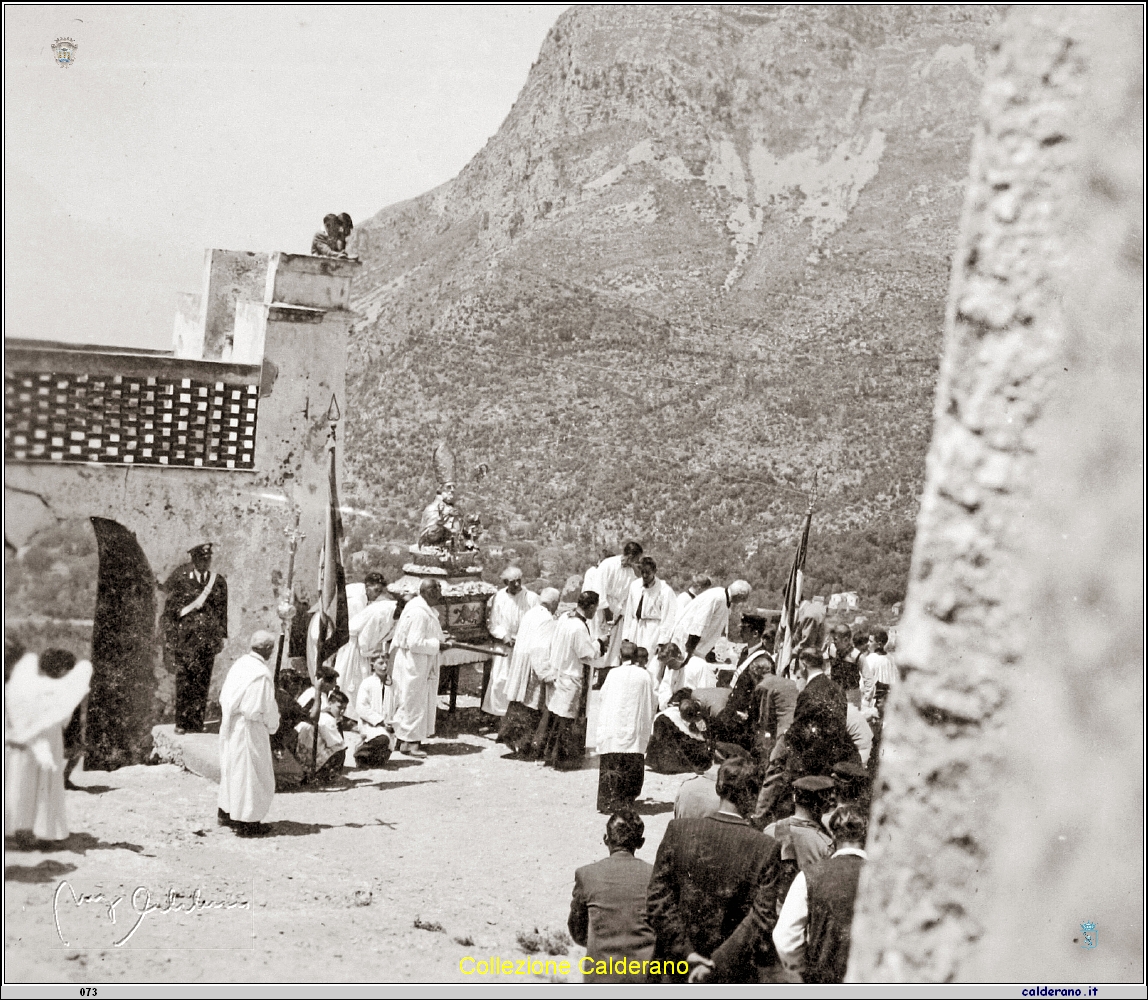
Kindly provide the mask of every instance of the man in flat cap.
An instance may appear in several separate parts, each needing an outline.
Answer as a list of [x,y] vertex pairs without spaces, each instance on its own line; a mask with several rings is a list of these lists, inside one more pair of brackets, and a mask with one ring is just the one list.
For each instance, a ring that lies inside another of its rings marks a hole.
[[[508,650],[513,650],[524,614],[539,604],[539,595],[523,588],[522,571],[518,566],[508,566],[502,573],[503,586],[490,599],[487,611],[487,628],[492,638]],[[500,719],[505,716],[509,702],[507,691],[510,656],[492,656],[491,673],[482,704],[482,712]]]
[[780,844],[781,873],[778,880],[774,907],[779,915],[791,885],[799,871],[805,871],[814,864],[832,854],[833,840],[822,821],[822,816],[826,815],[834,808],[836,783],[831,777],[817,775],[809,775],[797,779],[792,783],[794,814],[765,826],[764,832]]
[[833,765],[832,775],[836,788],[836,800],[838,804],[848,803],[855,804],[868,814],[870,802],[870,780],[868,770],[856,761],[846,760]]
[[189,549],[190,562],[179,566],[169,577],[163,587],[166,597],[162,618],[165,644],[165,663],[176,668],[176,733],[202,732],[209,686],[215,657],[222,651],[228,634],[227,611],[227,589],[225,577],[211,570],[212,543],[208,542]]
[[271,828],[260,821],[268,814],[275,791],[274,761],[270,744],[270,735],[278,730],[280,719],[275,693],[272,658],[277,639],[271,632],[261,630],[253,633],[249,652],[240,657],[230,668],[220,693],[220,702],[223,714],[220,730],[220,786],[218,798],[218,819],[220,824],[233,827],[237,835],[245,837],[265,835]]

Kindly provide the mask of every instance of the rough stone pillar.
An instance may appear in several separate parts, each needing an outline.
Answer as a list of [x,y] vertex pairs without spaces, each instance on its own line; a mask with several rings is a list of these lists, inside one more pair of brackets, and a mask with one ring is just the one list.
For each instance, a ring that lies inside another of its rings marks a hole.
[[[1142,7],[1015,7],[1003,23],[987,75],[947,313],[945,349],[900,652],[906,680],[894,692],[855,923],[849,978],[854,981],[1135,981],[1143,978],[1142,559]],[[1096,922],[1097,948],[1082,948],[1084,921]]]

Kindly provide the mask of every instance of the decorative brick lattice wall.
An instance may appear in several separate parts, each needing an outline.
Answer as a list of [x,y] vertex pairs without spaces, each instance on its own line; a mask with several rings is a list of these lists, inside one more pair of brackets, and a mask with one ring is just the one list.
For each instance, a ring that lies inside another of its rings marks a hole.
[[253,470],[259,385],[176,377],[30,372],[10,372],[5,377],[5,456],[8,461],[160,465]]

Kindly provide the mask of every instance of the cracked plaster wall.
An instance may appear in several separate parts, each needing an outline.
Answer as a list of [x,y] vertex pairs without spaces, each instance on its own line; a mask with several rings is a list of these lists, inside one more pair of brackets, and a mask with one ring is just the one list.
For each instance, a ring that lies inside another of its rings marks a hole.
[[[1142,7],[1015,7],[1004,22],[988,69],[947,313],[944,357],[900,650],[905,680],[894,692],[853,933],[851,981],[1137,981],[1143,978],[1142,379]],[[1080,948],[1082,920],[1097,923],[1099,947]]]

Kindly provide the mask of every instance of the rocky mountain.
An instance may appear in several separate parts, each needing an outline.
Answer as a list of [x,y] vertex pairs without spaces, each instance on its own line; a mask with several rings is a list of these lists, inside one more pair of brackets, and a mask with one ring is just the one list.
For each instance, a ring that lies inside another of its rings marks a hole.
[[923,479],[944,305],[983,66],[998,9],[984,6],[730,6],[574,7],[555,23],[505,124],[455,179],[413,200],[387,207],[356,230],[356,250],[363,257],[349,357],[348,488],[381,537],[410,537],[432,491],[431,442],[445,436],[472,468],[484,462],[490,472],[463,485],[463,504],[481,511],[495,538],[525,537],[588,551],[632,535],[696,564],[717,548],[752,555],[792,540],[817,477],[817,526],[828,535],[902,526],[913,519]]

